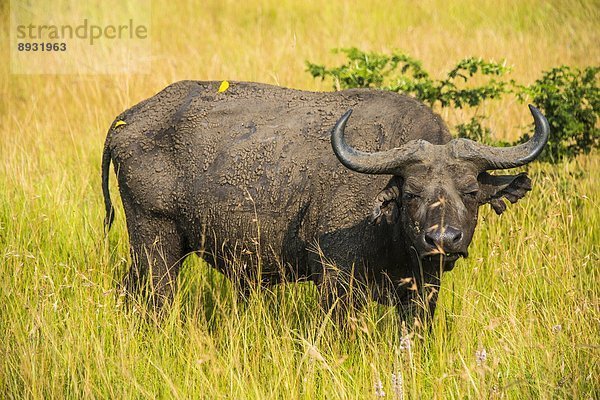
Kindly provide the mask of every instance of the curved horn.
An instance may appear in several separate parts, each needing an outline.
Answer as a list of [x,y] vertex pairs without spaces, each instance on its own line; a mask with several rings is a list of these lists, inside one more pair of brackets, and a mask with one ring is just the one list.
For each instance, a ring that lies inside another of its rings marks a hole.
[[353,171],[370,174],[392,174],[399,175],[402,167],[408,163],[414,162],[418,160],[418,153],[426,148],[426,146],[432,146],[430,143],[423,140],[416,140],[408,142],[400,148],[395,148],[390,150],[371,153],[360,151],[348,145],[344,137],[346,123],[352,113],[352,109],[349,109],[337,122],[332,131],[331,136],[331,141],[334,153],[342,164]]
[[535,124],[535,132],[533,136],[529,141],[516,146],[505,148],[489,146],[466,139],[458,139],[452,140],[449,144],[455,157],[476,162],[481,166],[482,170],[491,170],[512,168],[522,166],[536,159],[539,155],[548,141],[549,137],[550,129],[548,121],[536,107],[529,105],[530,110],[533,116]]

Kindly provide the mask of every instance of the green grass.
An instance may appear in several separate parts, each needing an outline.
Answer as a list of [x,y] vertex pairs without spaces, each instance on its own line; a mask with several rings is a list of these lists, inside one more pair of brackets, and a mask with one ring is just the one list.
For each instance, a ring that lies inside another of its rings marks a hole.
[[[597,65],[600,59],[597,3],[568,1],[547,5],[531,1],[507,2],[404,2],[381,1],[372,6],[335,2],[287,2],[282,9],[273,2],[207,2],[200,7],[181,1],[162,9],[154,4],[152,28],[154,64],[151,76],[10,76],[5,62],[0,67],[0,306],[0,398],[373,398],[377,381],[381,381],[387,398],[400,398],[392,386],[392,374],[402,376],[404,398],[594,399],[600,391],[600,218],[599,155],[595,153],[554,166],[534,163],[529,169],[535,189],[499,218],[488,208],[483,209],[468,260],[462,260],[454,271],[445,275],[432,331],[423,338],[413,337],[408,350],[397,327],[393,309],[372,305],[350,324],[349,334],[340,334],[319,312],[314,287],[306,284],[287,285],[252,296],[247,305],[238,304],[228,282],[196,258],[187,261],[180,278],[180,290],[170,313],[160,324],[143,316],[141,309],[126,310],[115,286],[128,265],[127,231],[121,207],[108,242],[102,234],[103,206],[100,187],[100,156],[105,133],[115,115],[173,81],[184,78],[254,80],[299,88],[327,90],[329,85],[313,81],[304,70],[304,59],[331,64],[336,58],[330,48],[353,45],[378,51],[400,48],[423,60],[430,70],[442,72],[464,55],[504,59],[515,66],[513,77],[527,84],[555,64]],[[498,136],[515,137],[530,117],[525,106],[507,100],[489,109]],[[486,349],[487,358],[478,366],[476,351]],[[460,119],[460,112],[443,116],[449,120]],[[7,22],[8,8],[4,4],[0,11]]]

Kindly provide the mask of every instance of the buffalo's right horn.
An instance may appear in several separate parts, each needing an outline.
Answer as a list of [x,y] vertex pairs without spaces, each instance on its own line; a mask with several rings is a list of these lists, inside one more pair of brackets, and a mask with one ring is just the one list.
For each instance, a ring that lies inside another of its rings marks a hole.
[[344,137],[346,124],[352,112],[351,108],[338,120],[332,131],[331,137],[331,141],[334,153],[342,164],[346,167],[357,172],[371,174],[400,174],[402,167],[419,159],[417,155],[433,144],[426,141],[422,140],[414,140],[407,143],[400,148],[396,148],[385,151],[370,153],[358,150],[348,145]]

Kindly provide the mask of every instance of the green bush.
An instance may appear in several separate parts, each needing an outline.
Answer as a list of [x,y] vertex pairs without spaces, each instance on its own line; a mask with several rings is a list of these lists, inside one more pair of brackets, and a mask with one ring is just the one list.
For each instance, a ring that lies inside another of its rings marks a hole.
[[466,138],[489,145],[504,147],[512,145],[510,143],[492,138],[491,129],[481,124],[481,121],[486,117],[476,116],[466,123],[459,123],[454,127],[456,136],[460,138]]
[[[379,88],[411,95],[432,106],[459,108],[475,107],[475,114],[470,121],[454,126],[455,136],[473,139],[484,143],[503,146],[515,144],[492,140],[490,129],[481,124],[485,118],[476,107],[488,100],[496,100],[509,93],[515,94],[521,102],[529,99],[545,114],[552,128],[550,141],[542,156],[543,160],[556,162],[566,157],[572,157],[600,146],[600,136],[598,131],[599,93],[597,75],[599,68],[589,67],[582,71],[566,66],[558,67],[544,73],[542,77],[530,86],[519,85],[513,81],[507,82],[500,79],[511,71],[505,64],[471,57],[461,60],[441,79],[434,79],[423,67],[421,62],[404,53],[383,54],[363,51],[355,48],[333,50],[345,54],[347,61],[340,66],[331,68],[307,62],[308,71],[315,78],[332,78],[334,89],[361,88]],[[469,86],[475,76],[488,78],[476,85]],[[531,136],[527,134],[520,140],[526,140]]]
[[[597,76],[600,68],[596,67],[589,67],[582,70],[562,65],[545,72],[542,77],[533,84],[527,87],[520,87],[519,98],[523,101],[530,98],[530,101],[540,108],[550,123],[551,129],[551,138],[546,148],[542,154],[542,159],[553,162],[559,161],[566,157],[573,157],[581,153],[588,153],[591,149],[600,147],[600,130],[598,126],[598,117],[600,110],[600,93]],[[530,135],[525,135],[522,140],[527,140]]]
[[472,58],[463,59],[441,80],[433,79],[423,67],[421,62],[404,53],[394,53],[387,55],[370,52],[364,52],[356,48],[333,50],[344,53],[349,61],[339,67],[331,68],[307,62],[308,70],[314,77],[324,79],[328,77],[333,78],[335,89],[359,88],[381,88],[387,90],[409,94],[432,106],[438,103],[442,107],[451,107],[461,108],[465,106],[474,107],[480,105],[485,99],[497,99],[508,90],[507,83],[490,78],[486,83],[474,87],[466,88],[461,86],[477,74],[488,76],[502,76],[511,70],[503,64]]
[[[356,48],[333,50],[344,53],[348,62],[338,67],[331,68],[307,62],[308,70],[314,78],[333,78],[333,89],[362,88],[379,88],[411,95],[431,106],[462,108],[478,106],[488,99],[497,99],[510,90],[507,82],[494,79],[510,72],[510,68],[501,63],[497,63],[475,58],[469,58],[459,61],[453,69],[449,71],[443,79],[434,79],[423,67],[421,62],[404,53],[393,53],[388,55],[362,51]],[[455,126],[457,136],[464,137],[492,144],[491,131],[482,125],[483,116],[476,111],[470,122]],[[475,75],[491,77],[485,82],[471,87],[466,86]]]

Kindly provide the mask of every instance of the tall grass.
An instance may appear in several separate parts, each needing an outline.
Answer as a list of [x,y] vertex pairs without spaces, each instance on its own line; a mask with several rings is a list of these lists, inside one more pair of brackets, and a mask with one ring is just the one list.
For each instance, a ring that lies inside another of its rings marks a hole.
[[[588,65],[600,62],[599,6],[593,2],[568,1],[548,3],[523,0],[504,2],[380,1],[367,3],[267,1],[263,2],[206,1],[201,5],[183,1],[152,5],[153,66],[151,75],[77,76],[10,76],[7,63],[1,63],[0,100],[0,398],[368,398],[385,393],[388,398],[597,398],[600,388],[600,274],[599,157],[596,153],[554,166],[534,164],[529,167],[535,189],[499,218],[486,208],[482,212],[469,259],[460,261],[456,269],[445,276],[432,331],[423,338],[409,337],[397,327],[393,309],[371,305],[350,322],[349,333],[341,334],[319,311],[313,285],[291,284],[251,296],[247,304],[240,304],[227,281],[196,257],[188,259],[180,277],[180,288],[171,311],[160,324],[145,317],[140,309],[126,310],[115,284],[128,265],[127,234],[121,207],[108,241],[103,238],[99,163],[105,131],[116,114],[178,79],[226,79],[253,80],[312,90],[328,90],[304,72],[304,60],[332,62],[338,59],[328,49],[353,45],[378,51],[400,48],[423,60],[430,69],[441,73],[464,55],[506,60],[515,66],[513,77],[527,84],[544,69],[559,64]],[[508,100],[489,109],[497,135],[514,138],[529,119],[525,107]],[[3,54],[7,57],[7,26],[2,27]],[[3,2],[0,11],[7,22],[9,8]],[[461,118],[459,113],[443,115],[450,120]]]

